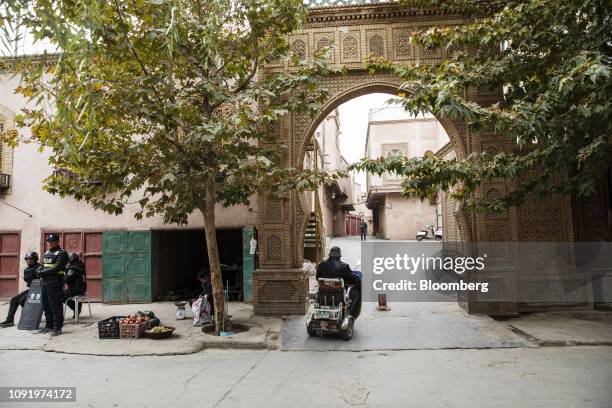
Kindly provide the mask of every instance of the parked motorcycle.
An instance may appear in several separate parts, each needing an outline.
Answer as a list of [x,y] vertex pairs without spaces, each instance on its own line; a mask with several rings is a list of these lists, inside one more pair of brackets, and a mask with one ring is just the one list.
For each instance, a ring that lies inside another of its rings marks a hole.
[[416,235],[416,241],[428,240],[432,240],[441,241],[443,237],[443,233],[441,228],[436,228],[432,225],[428,226],[426,225],[424,229],[419,230]]

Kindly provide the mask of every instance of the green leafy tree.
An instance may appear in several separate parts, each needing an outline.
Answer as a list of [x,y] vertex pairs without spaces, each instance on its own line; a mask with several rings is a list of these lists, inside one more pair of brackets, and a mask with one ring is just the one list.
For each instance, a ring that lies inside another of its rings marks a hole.
[[[227,206],[248,202],[254,193],[265,190],[281,191],[311,187],[323,177],[304,170],[299,171],[279,166],[286,148],[271,130],[287,112],[315,112],[326,94],[316,87],[318,78],[328,72],[323,57],[310,61],[292,60],[297,68],[269,75],[260,74],[260,66],[291,57],[286,35],[299,28],[307,13],[301,0],[138,0],[118,1],[76,0],[71,2],[10,0],[2,11],[5,41],[22,24],[38,40],[49,40],[57,46],[57,55],[35,60],[22,57],[12,68],[24,79],[17,90],[38,104],[19,118],[20,125],[31,127],[33,140],[53,152],[49,162],[61,171],[47,178],[45,187],[49,192],[86,201],[98,209],[118,215],[129,202],[139,205],[138,218],[161,214],[166,223],[186,224],[191,213],[202,213],[211,273],[218,332],[223,314],[222,282],[215,230],[215,204]],[[18,135],[4,135],[14,143]]]
[[[442,48],[457,51],[450,60],[434,64],[393,64],[379,58],[371,58],[368,63],[371,72],[390,72],[399,75],[404,82],[402,86],[405,96],[394,101],[413,114],[432,112],[438,116],[464,121],[476,132],[484,126],[491,126],[508,140],[517,143],[511,151],[494,154],[472,154],[464,160],[446,160],[436,157],[414,158],[396,157],[360,161],[353,168],[378,173],[391,171],[407,177],[403,185],[405,195],[427,197],[439,189],[452,192],[452,197],[467,201],[471,208],[497,210],[520,204],[528,198],[554,194],[572,194],[585,195],[594,191],[595,185],[610,159],[612,120],[612,81],[611,77],[612,21],[610,2],[603,0],[523,0],[519,1],[445,0],[415,0],[401,3],[418,7],[439,7],[463,13],[471,23],[450,27],[436,27],[412,34],[411,43],[430,49]],[[473,193],[482,182],[492,178],[516,179],[516,188],[494,201],[477,200]],[[500,90],[501,101],[486,108],[466,99],[466,89]]]

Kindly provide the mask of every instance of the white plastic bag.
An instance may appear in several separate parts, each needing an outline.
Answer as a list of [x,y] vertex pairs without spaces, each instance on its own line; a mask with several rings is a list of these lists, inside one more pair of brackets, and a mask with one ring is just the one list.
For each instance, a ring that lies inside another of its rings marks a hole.
[[193,320],[193,324],[194,326],[200,324],[200,318],[202,302],[202,298],[200,296],[199,298],[195,300],[192,304]]
[[206,295],[204,295],[195,300],[192,305],[193,319],[193,326],[198,325],[210,323],[212,320],[211,310],[211,306],[207,299]]

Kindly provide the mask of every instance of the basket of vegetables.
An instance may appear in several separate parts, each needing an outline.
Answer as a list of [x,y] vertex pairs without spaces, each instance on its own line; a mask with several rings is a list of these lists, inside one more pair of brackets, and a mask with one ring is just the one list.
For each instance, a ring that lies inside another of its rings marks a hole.
[[175,329],[174,327],[157,326],[152,328],[145,331],[148,337],[152,339],[164,339],[168,338],[172,336]]

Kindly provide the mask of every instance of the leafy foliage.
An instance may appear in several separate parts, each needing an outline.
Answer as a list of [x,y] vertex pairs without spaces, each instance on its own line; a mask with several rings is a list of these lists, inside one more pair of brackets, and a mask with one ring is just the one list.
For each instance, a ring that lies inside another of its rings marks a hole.
[[[226,206],[246,202],[257,191],[312,187],[326,177],[321,174],[279,166],[287,148],[272,130],[288,112],[315,112],[327,94],[316,86],[320,76],[329,73],[322,56],[312,61],[299,60],[291,55],[286,35],[300,27],[306,12],[301,0],[139,0],[117,1],[77,0],[68,2],[9,0],[3,10],[3,27],[19,21],[39,40],[47,39],[58,45],[59,54],[30,60],[24,57],[15,69],[24,79],[17,91],[36,102],[36,107],[19,118],[20,125],[31,127],[33,140],[52,150],[51,164],[63,170],[47,178],[45,188],[52,193],[87,201],[96,208],[115,214],[121,213],[128,203],[140,205],[137,218],[162,214],[166,223],[186,224],[190,214],[197,209],[203,214],[217,311],[221,312],[219,259],[214,234],[214,209],[216,202]],[[259,68],[265,64],[289,58],[293,60],[294,69],[263,75]]]
[[[55,112],[42,105],[29,112],[19,123],[32,128],[33,138],[44,146],[53,149],[52,164],[76,174],[79,178],[51,177],[46,182],[50,192],[86,200],[98,208],[111,213],[120,213],[130,198],[142,191],[140,216],[161,213],[167,223],[186,223],[188,215],[205,201],[205,185],[214,182],[216,200],[226,206],[246,202],[255,191],[287,181],[308,179],[308,175],[279,169],[277,165],[284,148],[274,132],[267,131],[289,111],[314,111],[326,94],[316,88],[317,78],[327,71],[322,61],[296,61],[297,70],[256,79],[258,68],[264,64],[290,56],[285,34],[296,29],[303,20],[305,11],[300,1],[152,1],[136,0],[124,2],[81,1],[64,3],[42,1],[26,9],[26,2],[14,2],[14,10],[20,11],[22,21],[38,39],[48,38],[57,44],[61,54],[51,68],[44,70],[45,64],[24,61],[20,68],[25,80],[17,91],[30,98],[53,97]],[[84,179],[100,181],[96,183],[77,182]]]
[[[402,3],[420,7],[442,7],[462,13],[472,22],[461,26],[439,27],[413,33],[412,42],[428,49],[444,48],[456,51],[451,59],[440,63],[407,65],[393,64],[379,58],[369,59],[368,64],[370,72],[394,72],[405,81],[402,86],[405,97],[395,101],[414,114],[430,112],[442,117],[465,121],[473,132],[489,126],[515,146],[510,151],[494,154],[473,154],[464,160],[446,160],[436,157],[363,160],[353,168],[379,173],[390,171],[407,177],[404,186],[405,194],[425,197],[438,189],[452,192],[452,197],[467,201],[473,208],[498,210],[522,203],[527,197],[551,194],[587,194],[593,191],[596,181],[607,165],[611,153],[612,81],[611,76],[612,18],[610,4],[603,0],[570,0],[561,2],[552,0],[492,1],[469,0],[415,0]],[[482,182],[492,178],[515,179],[517,187],[493,202],[478,201],[472,194]],[[468,99],[466,91],[475,89],[498,90],[501,101],[490,106],[481,106]]]

